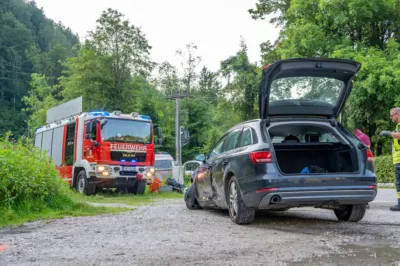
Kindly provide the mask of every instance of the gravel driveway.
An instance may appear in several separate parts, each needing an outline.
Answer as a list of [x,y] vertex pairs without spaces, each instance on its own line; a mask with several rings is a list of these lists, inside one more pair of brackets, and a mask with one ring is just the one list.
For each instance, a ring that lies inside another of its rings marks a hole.
[[[0,230],[0,243],[7,243],[10,249],[0,252],[0,265],[160,265],[329,265],[322,262],[331,261],[332,265],[360,265],[356,261],[365,265],[393,265],[394,261],[400,261],[400,213],[392,213],[387,210],[389,203],[381,202],[372,205],[363,221],[357,224],[338,222],[331,211],[314,209],[296,209],[285,212],[258,212],[255,221],[252,225],[240,226],[232,223],[227,212],[214,210],[187,210],[182,200],[165,200],[154,206],[145,206],[129,212],[113,215],[105,215],[93,217],[78,217],[42,222],[34,222],[18,228]],[[386,255],[376,257],[381,247]],[[364,252],[367,248],[372,248],[372,252]]]

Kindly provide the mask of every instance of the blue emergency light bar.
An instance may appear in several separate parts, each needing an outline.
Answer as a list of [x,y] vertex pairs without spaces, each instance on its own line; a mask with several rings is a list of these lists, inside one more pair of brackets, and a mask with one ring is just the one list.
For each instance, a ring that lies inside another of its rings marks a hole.
[[88,115],[97,116],[110,116],[110,113],[105,111],[93,111],[88,113],[90,114]]
[[151,118],[149,116],[145,115],[139,115],[139,119],[140,118],[144,120],[148,120],[151,121]]

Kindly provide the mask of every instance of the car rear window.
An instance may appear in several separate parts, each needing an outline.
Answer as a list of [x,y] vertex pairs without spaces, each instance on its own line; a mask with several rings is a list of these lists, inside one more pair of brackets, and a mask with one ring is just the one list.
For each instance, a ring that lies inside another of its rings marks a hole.
[[288,77],[274,80],[271,85],[270,102],[282,100],[296,100],[315,101],[316,104],[318,101],[325,102],[333,106],[339,98],[340,94],[344,87],[344,82],[333,78],[319,77]]
[[272,143],[280,143],[285,142],[285,139],[290,138],[294,138],[298,139],[297,142],[304,143],[338,143],[340,142],[335,135],[328,131],[324,128],[316,126],[307,126],[303,125],[293,126],[287,125],[285,126],[278,126],[275,128],[273,128],[269,131]]

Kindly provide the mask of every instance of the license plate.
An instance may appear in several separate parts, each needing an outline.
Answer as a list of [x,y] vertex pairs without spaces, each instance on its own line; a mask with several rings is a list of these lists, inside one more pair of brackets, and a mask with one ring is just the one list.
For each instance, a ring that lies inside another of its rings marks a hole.
[[129,166],[124,166],[122,167],[123,171],[134,171],[137,169],[135,167]]

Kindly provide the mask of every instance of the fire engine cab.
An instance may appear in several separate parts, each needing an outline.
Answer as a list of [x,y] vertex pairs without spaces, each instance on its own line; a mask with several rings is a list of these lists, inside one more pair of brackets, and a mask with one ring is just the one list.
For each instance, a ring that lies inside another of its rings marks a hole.
[[143,194],[147,184],[151,183],[155,175],[154,164],[155,160],[154,143],[154,132],[157,128],[159,145],[162,140],[161,128],[153,124],[150,117],[136,113],[123,114],[119,111],[109,112],[104,111],[82,112],[82,96],[48,110],[46,120],[46,125],[37,129],[35,133],[35,146],[46,152],[47,156],[51,157],[61,177],[79,192],[92,196],[104,188],[114,188],[125,189],[134,194]]

